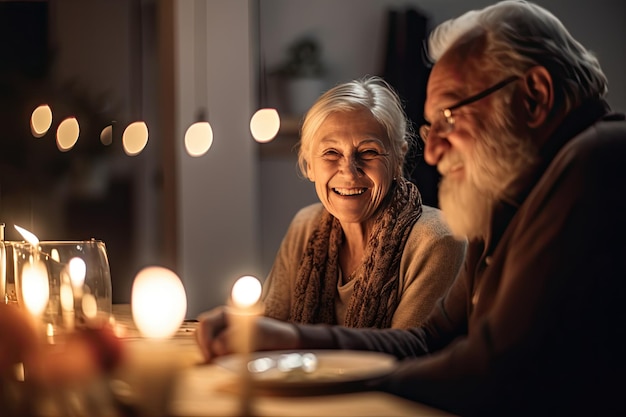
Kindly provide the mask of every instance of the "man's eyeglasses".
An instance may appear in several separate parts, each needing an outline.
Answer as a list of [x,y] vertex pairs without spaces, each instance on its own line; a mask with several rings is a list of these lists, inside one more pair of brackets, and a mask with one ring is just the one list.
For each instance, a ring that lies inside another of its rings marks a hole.
[[419,134],[422,140],[426,142],[432,127],[437,124],[439,132],[443,137],[449,134],[454,130],[455,122],[452,111],[457,109],[463,106],[471,104],[501,89],[510,83],[518,79],[518,76],[512,76],[468,98],[462,100],[450,107],[440,110],[439,116],[431,123],[427,123],[421,126],[419,130]]

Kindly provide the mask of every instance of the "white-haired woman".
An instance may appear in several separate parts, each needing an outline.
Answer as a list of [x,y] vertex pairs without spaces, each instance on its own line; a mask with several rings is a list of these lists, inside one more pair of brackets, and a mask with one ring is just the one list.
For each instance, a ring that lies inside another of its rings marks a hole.
[[406,328],[420,325],[438,298],[442,296],[457,275],[465,256],[465,242],[455,239],[442,219],[438,209],[422,205],[419,190],[403,176],[404,158],[412,137],[410,127],[398,96],[385,81],[377,77],[368,77],[338,85],[323,94],[307,112],[302,128],[299,155],[299,165],[302,173],[312,181],[321,202],[301,209],[293,219],[278,251],[273,267],[264,285],[265,315],[290,322],[339,324],[351,327]]

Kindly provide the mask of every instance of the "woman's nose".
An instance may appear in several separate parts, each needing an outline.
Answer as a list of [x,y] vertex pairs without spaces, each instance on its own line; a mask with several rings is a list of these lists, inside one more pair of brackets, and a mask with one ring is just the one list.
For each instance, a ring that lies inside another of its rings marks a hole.
[[344,159],[345,161],[345,168],[348,172],[352,174],[352,175],[359,176],[363,175],[363,171],[361,167],[361,163],[358,157],[357,157],[353,155]]

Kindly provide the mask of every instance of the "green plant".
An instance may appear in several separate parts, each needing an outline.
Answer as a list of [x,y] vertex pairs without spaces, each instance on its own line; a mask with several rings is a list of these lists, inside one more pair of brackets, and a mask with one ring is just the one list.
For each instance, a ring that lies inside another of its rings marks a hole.
[[279,75],[290,77],[309,77],[311,78],[324,76],[325,68],[321,59],[321,49],[315,39],[306,37],[293,42],[288,49],[288,59],[277,71]]

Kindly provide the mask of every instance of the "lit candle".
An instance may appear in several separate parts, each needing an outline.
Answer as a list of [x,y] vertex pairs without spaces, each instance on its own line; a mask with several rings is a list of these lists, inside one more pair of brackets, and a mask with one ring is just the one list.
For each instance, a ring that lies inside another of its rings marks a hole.
[[60,294],[60,300],[62,311],[63,321],[66,331],[70,332],[74,330],[75,324],[74,297],[74,293],[71,284],[69,283],[69,279],[62,271],[61,275]]
[[24,304],[32,316],[38,320],[40,319],[42,314],[47,306],[49,298],[49,282],[47,270],[45,264],[34,255],[31,255],[23,267],[21,273],[21,287]]
[[86,265],[83,259],[77,257],[73,257],[68,264],[70,281],[76,293],[81,294],[82,292],[86,274]]
[[260,281],[256,278],[252,276],[243,276],[237,280],[233,287],[231,297],[231,305],[228,310],[234,331],[233,334],[234,340],[231,341],[235,349],[241,356],[240,407],[240,416],[248,416],[252,415],[252,404],[253,400],[251,375],[248,369],[248,365],[251,355],[256,317],[261,313],[261,306],[259,302],[262,287]]
[[45,265],[40,261],[39,252],[39,239],[31,232],[17,225],[13,226],[32,247],[32,252],[28,258],[27,263],[23,266],[20,279],[22,296],[24,304],[33,317],[39,320],[41,315],[45,309],[49,299],[49,281]]
[[[47,307],[49,299],[49,282],[47,270],[44,264],[41,260],[30,255],[23,266],[21,272],[20,280],[21,284],[21,290],[23,303],[27,310],[30,314],[37,336],[41,338],[42,343],[54,343],[53,330],[50,323],[44,327],[42,316]],[[28,368],[24,372],[28,374]]]
[[[136,326],[143,338],[126,341],[128,356],[126,364],[122,367],[120,379],[128,383],[134,393],[133,398],[136,402],[142,416],[161,416],[166,412],[168,398],[177,374],[184,366],[191,365],[185,351],[171,339],[179,329],[186,315],[187,301],[184,287],[178,276],[171,270],[161,267],[152,266],[142,269],[135,278],[132,289],[131,304],[132,317]],[[198,353],[197,359],[202,356]]]
[[236,351],[240,353],[251,353],[252,334],[254,319],[260,312],[260,308],[259,301],[262,287],[260,281],[256,278],[252,276],[243,276],[237,280],[233,286],[231,294],[231,305],[229,310],[233,315],[237,325],[235,333],[237,335],[234,344]]
[[[46,337],[46,341],[50,343],[54,343],[53,336],[54,332],[50,325],[44,329],[41,316],[46,309],[50,298],[50,289],[48,273],[46,266],[40,259],[38,249],[39,239],[33,234],[18,226],[14,226],[32,246],[32,252],[29,250],[20,271],[16,269],[16,274],[19,274],[20,289],[22,302],[32,319],[34,328],[40,338]],[[16,364],[16,374],[17,380],[25,382],[28,372],[23,363]]]
[[69,281],[71,286],[73,298],[73,312],[72,312],[75,318],[77,313],[80,322],[84,319],[84,312],[82,308],[84,285],[86,274],[86,264],[84,260],[78,257],[72,257],[67,265],[67,268],[69,276]]
[[133,283],[131,308],[133,319],[138,329],[143,336],[150,339],[167,339],[174,335],[184,320],[187,308],[187,301],[184,287],[179,277],[172,271],[166,268],[153,266],[145,268],[138,273]]
[[47,323],[46,326],[46,332],[47,342],[50,344],[55,344],[55,334],[54,325],[53,327],[52,323]]
[[14,224],[15,229],[21,234],[25,241],[26,241],[32,245],[35,249],[37,249],[39,242],[39,240],[36,235],[35,235],[31,232],[19,226],[15,225]]

